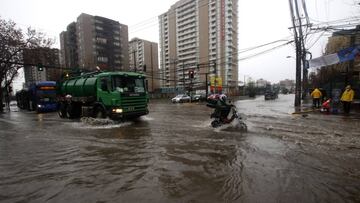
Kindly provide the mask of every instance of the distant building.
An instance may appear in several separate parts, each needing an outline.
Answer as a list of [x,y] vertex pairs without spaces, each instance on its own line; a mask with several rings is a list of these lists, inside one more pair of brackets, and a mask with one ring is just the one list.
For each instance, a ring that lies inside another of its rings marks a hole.
[[72,23],[67,27],[67,31],[62,32],[60,35],[61,50],[62,56],[61,55],[62,64],[65,64],[65,67],[76,69],[79,68],[85,70],[96,70],[97,66],[104,70],[114,71],[117,70],[129,70],[128,47],[128,26],[113,20],[98,16],[93,16],[83,13],[77,18],[76,23]]
[[266,86],[271,84],[272,83],[268,81],[263,79],[258,79],[256,82],[256,87],[261,88],[267,87]]
[[279,85],[281,90],[285,89],[291,92],[295,89],[295,82],[294,80],[284,79],[286,80],[281,80],[279,83]]
[[137,38],[133,38],[129,43],[129,61],[130,67],[129,65],[131,71],[141,72],[145,73],[147,77],[146,81],[149,92],[154,92],[155,90],[160,88],[160,78],[158,62],[158,44],[156,43]]
[[[187,87],[191,84],[197,89],[205,89],[205,80],[209,81],[210,77],[217,76],[220,80],[224,91],[229,93],[237,90],[238,82],[238,60],[237,56],[238,30],[238,0],[180,0],[170,7],[167,12],[159,16],[160,34],[160,64],[163,81],[162,87]],[[189,71],[195,71],[193,80],[189,76]]]
[[[24,65],[25,86],[29,86],[29,84],[41,81],[56,81],[60,80],[61,74],[60,66],[59,61],[59,49],[41,48],[34,49],[28,49],[24,50],[23,55],[25,64],[33,64],[31,65]],[[43,67],[40,69],[39,71],[39,67]]]

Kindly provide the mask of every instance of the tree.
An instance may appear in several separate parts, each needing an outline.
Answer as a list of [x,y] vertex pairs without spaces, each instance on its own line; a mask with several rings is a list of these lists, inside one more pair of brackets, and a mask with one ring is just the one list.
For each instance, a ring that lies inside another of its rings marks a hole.
[[15,78],[17,77],[19,69],[23,67],[24,60],[23,59],[23,50],[28,49],[43,47],[49,47],[55,42],[52,39],[46,38],[45,34],[37,31],[29,27],[24,35],[22,30],[16,27],[16,23],[10,20],[8,21],[0,18],[0,112],[4,111],[3,110],[3,98],[4,94]]

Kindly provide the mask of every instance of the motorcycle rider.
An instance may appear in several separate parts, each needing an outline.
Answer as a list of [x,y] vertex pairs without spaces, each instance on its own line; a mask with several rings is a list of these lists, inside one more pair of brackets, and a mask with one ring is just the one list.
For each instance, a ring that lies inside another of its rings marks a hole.
[[229,100],[225,94],[221,94],[215,105],[215,109],[213,115],[212,113],[211,117],[220,118],[220,121],[227,123],[231,121],[233,119],[229,119],[227,118],[233,105],[231,102],[231,100]]

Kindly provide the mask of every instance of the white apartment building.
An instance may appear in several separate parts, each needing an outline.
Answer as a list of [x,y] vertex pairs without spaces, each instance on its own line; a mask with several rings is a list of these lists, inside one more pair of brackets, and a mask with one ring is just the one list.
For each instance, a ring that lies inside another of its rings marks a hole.
[[[222,84],[224,92],[232,92],[237,88],[238,80],[237,47],[237,0],[181,0],[176,3],[165,13],[159,16],[160,32],[160,64],[163,80],[162,87],[188,87],[190,82],[195,89],[205,89],[206,75],[208,80],[213,76],[221,77]],[[188,74],[191,69],[195,72],[194,78],[190,79]],[[216,75],[214,72],[216,67]]]

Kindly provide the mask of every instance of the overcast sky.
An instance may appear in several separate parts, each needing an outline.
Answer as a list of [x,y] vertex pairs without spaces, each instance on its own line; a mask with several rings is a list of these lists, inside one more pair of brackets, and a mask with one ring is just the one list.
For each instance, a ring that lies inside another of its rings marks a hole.
[[[103,1],[88,0],[0,0],[0,16],[4,19],[10,19],[16,22],[20,28],[25,28],[30,26],[40,31],[45,32],[48,36],[56,39],[55,47],[59,48],[59,33],[65,30],[67,25],[72,22],[82,13],[86,13],[106,17],[118,21],[129,26],[129,39],[136,37],[155,42],[159,41],[159,30],[157,17],[168,10],[177,0],[101,0]],[[289,3],[288,0],[276,0],[272,1],[266,0],[259,1],[249,0],[239,0],[239,50],[260,45],[282,39],[287,39],[291,41],[292,31],[288,29],[292,25],[290,19]],[[274,82],[284,79],[295,79],[294,59],[285,56],[294,56],[294,48],[292,44],[265,54],[245,60],[239,60],[239,79],[250,78],[257,79],[262,78]],[[359,16],[360,8],[354,4],[359,0],[306,0],[307,4],[308,13],[313,23],[337,20],[357,16]],[[315,57],[320,56],[325,45],[328,34],[326,34],[312,47],[311,51]],[[244,52],[239,55],[240,59],[246,58],[250,55],[260,52],[262,50],[255,50],[255,52]],[[318,35],[310,36],[309,45],[316,41]],[[265,47],[264,49],[268,49],[282,44],[282,42]]]

